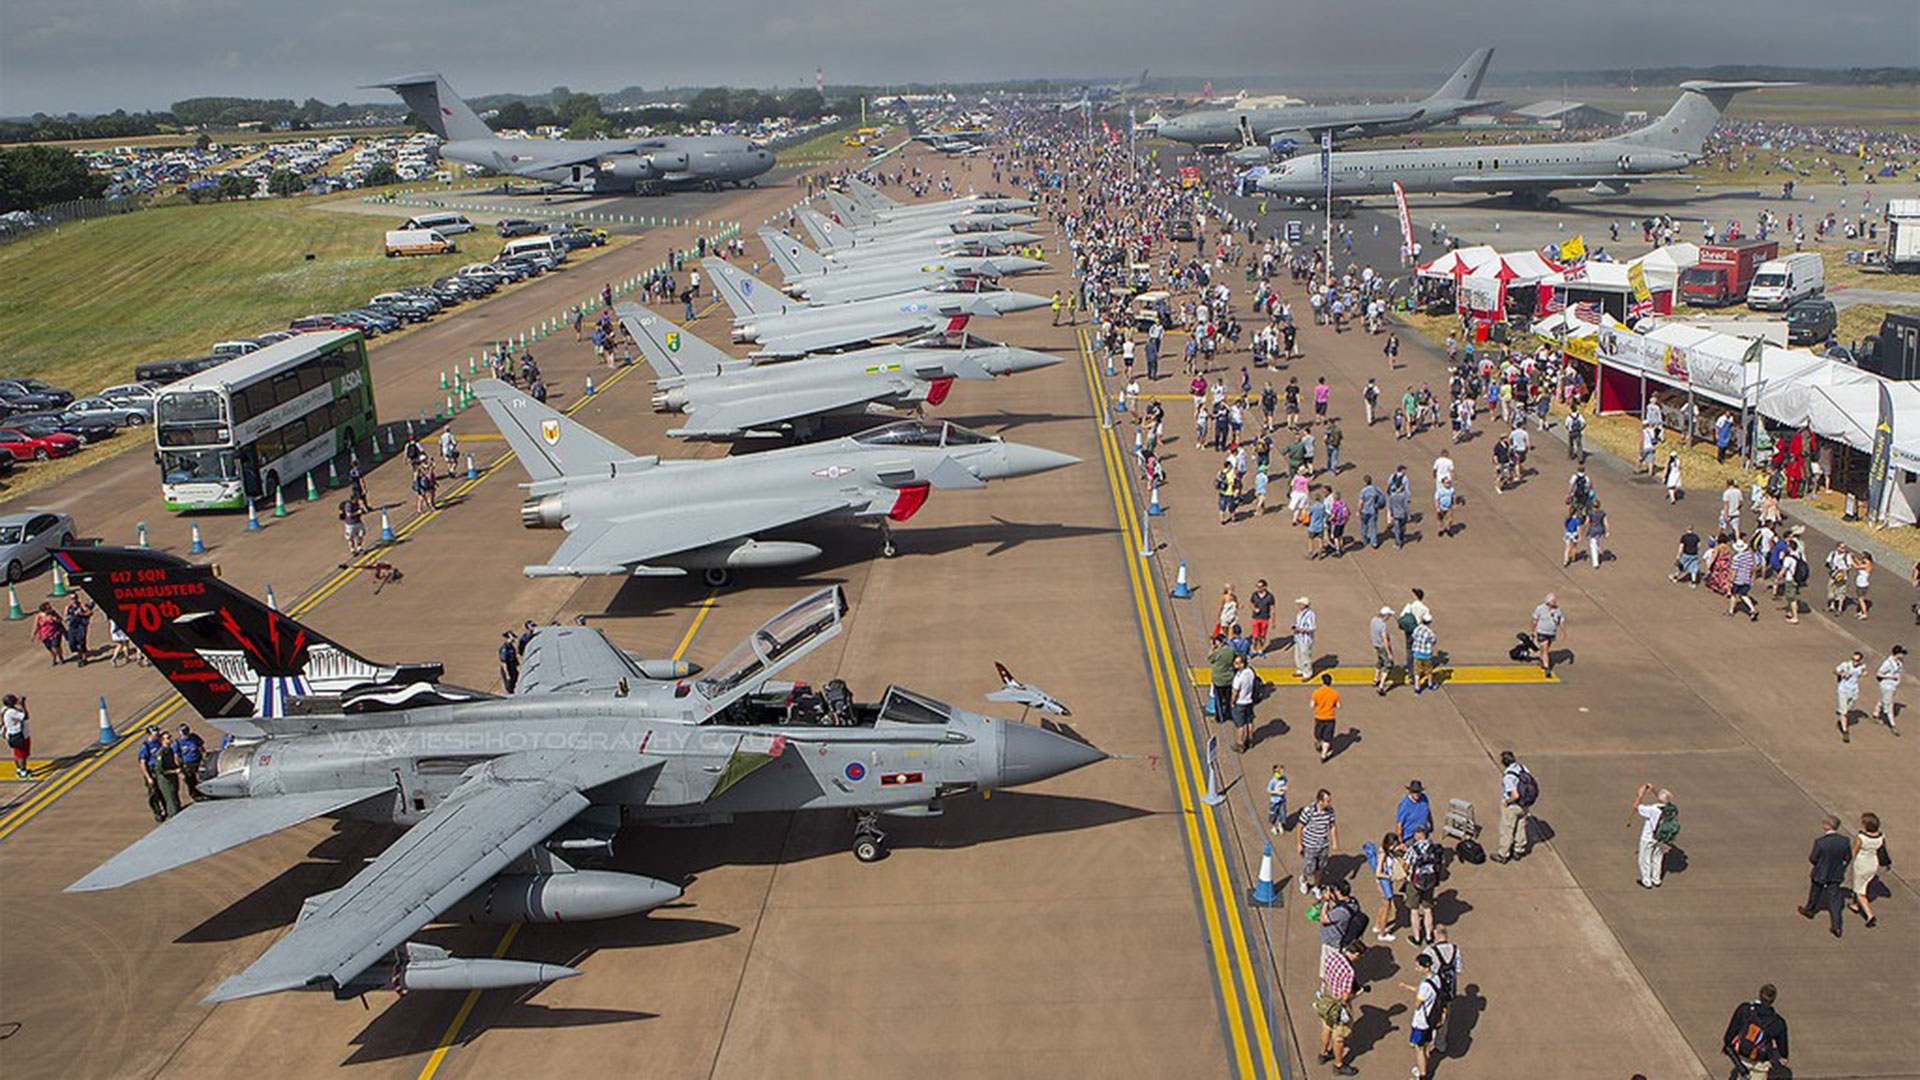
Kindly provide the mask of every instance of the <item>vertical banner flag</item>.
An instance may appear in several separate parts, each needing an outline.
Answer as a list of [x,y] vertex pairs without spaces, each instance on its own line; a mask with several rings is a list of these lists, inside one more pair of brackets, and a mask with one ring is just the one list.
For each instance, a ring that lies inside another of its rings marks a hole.
[[1322,131],[1320,150],[1320,170],[1327,194],[1331,196],[1331,183],[1330,160],[1332,149],[1333,139],[1331,130]]
[[1395,196],[1400,228],[1403,243],[1402,248],[1403,254],[1410,258],[1414,244],[1409,211],[1404,190],[1400,182],[1395,180],[1392,185]]
[[1879,414],[1872,445],[1870,469],[1869,516],[1876,519],[1882,515],[1887,483],[1891,467],[1891,454],[1893,407],[1887,381],[1881,380],[1879,384]]

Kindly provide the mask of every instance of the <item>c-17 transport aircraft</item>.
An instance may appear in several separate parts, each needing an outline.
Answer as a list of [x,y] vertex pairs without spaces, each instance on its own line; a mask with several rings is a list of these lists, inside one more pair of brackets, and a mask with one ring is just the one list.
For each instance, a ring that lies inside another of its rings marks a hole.
[[641,305],[621,303],[615,311],[656,373],[655,411],[684,413],[684,423],[667,434],[686,438],[733,439],[811,434],[825,416],[868,415],[874,406],[911,407],[943,404],[955,380],[984,380],[1055,365],[1059,359],[1036,351],[989,343],[976,343],[961,331],[952,345],[942,335],[912,343],[806,357],[785,363],[758,365],[733,357]]
[[[1735,93],[1794,84],[1776,82],[1691,82],[1681,83],[1682,94],[1662,117],[1639,129],[1606,139],[1575,142],[1338,152],[1328,155],[1333,196],[1388,194],[1396,180],[1407,193],[1435,192],[1508,193],[1523,201],[1539,201],[1558,188],[1587,187],[1596,195],[1621,194],[1632,184],[1656,174],[1685,169],[1701,160],[1705,143]],[[1325,195],[1327,185],[1318,155],[1306,155],[1283,162],[1258,180],[1257,187],[1264,192],[1306,198]]]
[[566,922],[637,915],[680,897],[680,886],[638,874],[573,868],[562,855],[610,850],[623,822],[670,818],[677,823],[724,823],[737,813],[830,810],[857,814],[853,853],[867,863],[885,855],[878,815],[933,816],[956,797],[1043,780],[1108,756],[1057,724],[1036,727],[965,711],[894,685],[874,705],[857,702],[839,679],[816,691],[774,677],[840,633],[848,606],[837,586],[820,590],[779,613],[693,679],[683,665],[648,666],[587,627],[551,627],[533,636],[520,685],[508,696],[444,686],[439,665],[387,665],[367,660],[222,582],[213,568],[142,548],[62,548],[55,557],[206,721],[237,736],[201,766],[205,796],[68,888],[69,893],[120,887],[321,816],[405,825],[409,829],[341,888],[309,897],[293,927],[246,970],[221,982],[205,1000],[217,1002],[303,988],[354,998],[372,990],[466,990],[532,985],[581,974],[571,967],[505,959],[468,959],[408,939],[432,922]]
[[1235,145],[1246,148],[1233,154],[1234,160],[1251,165],[1289,154],[1298,147],[1316,145],[1324,131],[1338,139],[1397,134],[1425,129],[1498,104],[1477,96],[1494,49],[1487,47],[1476,50],[1438,90],[1423,100],[1373,104],[1278,106],[1206,109],[1177,116],[1159,126],[1156,134],[1175,141],[1202,146]]
[[679,188],[719,189],[723,184],[757,186],[756,178],[777,164],[773,153],[746,139],[733,136],[651,136],[638,138],[589,140],[506,138],[496,135],[438,74],[430,73],[369,85],[394,91],[437,134],[448,141],[440,149],[444,158],[482,166],[502,175],[526,177],[588,192],[653,194]]
[[722,587],[735,569],[792,566],[820,556],[821,548],[806,542],[756,539],[763,532],[828,520],[873,520],[880,523],[883,556],[895,554],[890,525],[911,519],[935,489],[981,488],[989,481],[1032,475],[1079,463],[1073,456],[977,433],[956,424],[903,420],[844,438],[714,459],[674,460],[635,456],[497,379],[476,381],[473,389],[532,480],[520,517],[527,528],[565,529],[567,537],[546,564],[523,568],[526,576],[677,575],[700,569],[709,585]]

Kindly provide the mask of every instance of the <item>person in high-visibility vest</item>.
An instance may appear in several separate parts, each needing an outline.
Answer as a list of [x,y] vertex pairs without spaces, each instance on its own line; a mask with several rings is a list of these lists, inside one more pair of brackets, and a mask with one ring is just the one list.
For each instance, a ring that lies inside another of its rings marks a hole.
[[1052,325],[1058,326],[1060,322],[1060,317],[1062,302],[1060,290],[1056,289],[1052,293],[1050,305],[1052,314]]

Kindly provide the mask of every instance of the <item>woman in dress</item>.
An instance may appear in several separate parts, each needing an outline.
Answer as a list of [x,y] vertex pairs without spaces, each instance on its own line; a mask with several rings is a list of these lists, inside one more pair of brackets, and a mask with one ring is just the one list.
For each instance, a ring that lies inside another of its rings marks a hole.
[[1670,504],[1677,503],[1681,493],[1681,483],[1680,464],[1676,453],[1670,450],[1665,469],[1665,489],[1667,498]]
[[1880,822],[1876,814],[1869,812],[1861,816],[1860,831],[1852,840],[1853,855],[1848,883],[1854,898],[1849,907],[1865,916],[1865,926],[1871,928],[1877,924],[1868,896],[1870,887],[1880,873],[1884,839],[1880,832]]
[[64,622],[49,602],[43,601],[36,614],[33,629],[34,637],[48,652],[55,667],[65,661],[64,651],[66,634]]
[[1709,568],[1707,583],[1710,590],[1720,595],[1728,595],[1731,587],[1731,566],[1733,553],[1733,542],[1724,532],[1717,536],[1708,564]]

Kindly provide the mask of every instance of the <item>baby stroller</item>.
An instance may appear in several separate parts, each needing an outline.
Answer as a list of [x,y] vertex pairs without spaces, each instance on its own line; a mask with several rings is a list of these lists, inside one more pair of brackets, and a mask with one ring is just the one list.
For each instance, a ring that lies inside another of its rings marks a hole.
[[1540,647],[1538,641],[1529,632],[1520,632],[1516,634],[1517,643],[1509,651],[1510,658],[1517,662],[1523,662],[1534,663],[1539,661]]

